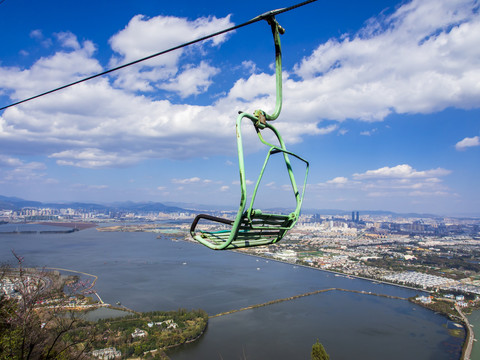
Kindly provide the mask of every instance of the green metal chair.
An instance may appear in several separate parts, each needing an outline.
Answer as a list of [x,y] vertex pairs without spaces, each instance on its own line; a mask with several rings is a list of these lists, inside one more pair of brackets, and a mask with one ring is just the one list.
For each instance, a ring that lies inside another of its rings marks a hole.
[[[281,240],[284,236],[295,224],[299,217],[305,191],[309,165],[308,161],[287,150],[279,132],[267,122],[277,119],[280,113],[282,105],[282,72],[280,34],[284,34],[284,29],[279,25],[274,16],[268,13],[261,16],[267,20],[271,27],[274,39],[276,56],[276,104],[274,113],[270,116],[261,110],[256,110],[253,115],[241,111],[237,118],[236,129],[241,191],[241,198],[240,205],[234,220],[227,219],[204,214],[197,215],[191,226],[190,232],[192,237],[203,245],[215,250],[235,249],[256,246],[272,244]],[[280,153],[284,160],[296,202],[295,210],[289,214],[280,214],[266,213],[254,208],[254,203],[260,183],[267,165],[271,156]],[[257,180],[248,208],[246,210],[247,197],[241,125],[243,118],[251,119],[261,143],[269,147],[263,166]],[[305,163],[305,174],[302,192],[299,192],[290,161],[290,155]],[[215,231],[209,231],[196,229],[201,218],[227,228]],[[263,129],[270,129],[275,135],[278,141],[278,145],[273,145],[265,141],[261,133]]]

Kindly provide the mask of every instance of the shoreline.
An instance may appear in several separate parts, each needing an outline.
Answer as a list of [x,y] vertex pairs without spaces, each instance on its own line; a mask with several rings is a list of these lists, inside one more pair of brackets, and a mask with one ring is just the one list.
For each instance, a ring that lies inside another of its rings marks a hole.
[[[250,253],[235,249],[231,249],[230,251],[240,254],[249,256],[261,259],[264,259],[294,266],[300,266],[305,268],[329,273],[349,278],[352,278],[369,281],[375,283],[389,285],[412,290],[419,291],[425,293],[431,294],[434,292],[429,290],[417,288],[410,286],[399,284],[377,279],[364,277],[357,275],[346,274],[338,271],[319,268],[302,264],[298,264],[278,259],[272,258]],[[204,246],[196,241],[195,241],[184,238],[183,237],[182,241],[202,246]],[[161,234],[167,236],[168,238],[168,234]],[[174,239],[169,239],[172,241]]]
[[375,283],[383,284],[388,285],[399,287],[431,294],[433,292],[425,289],[421,289],[405,285],[388,282],[387,281],[364,277],[356,275],[347,274],[337,271],[318,268],[302,264],[297,264],[282,260],[271,258],[266,257],[259,255],[251,254],[241,251],[235,250],[231,250],[235,252],[253,257],[263,259],[265,259],[294,266],[300,266],[309,269],[326,272],[348,278],[352,278],[369,281]]
[[473,326],[470,323],[467,317],[461,310],[457,304],[455,304],[455,308],[462,319],[464,323],[463,325],[464,325],[466,332],[466,336],[462,350],[461,360],[469,360],[471,356],[471,354],[473,347],[473,343],[475,339],[474,336]]

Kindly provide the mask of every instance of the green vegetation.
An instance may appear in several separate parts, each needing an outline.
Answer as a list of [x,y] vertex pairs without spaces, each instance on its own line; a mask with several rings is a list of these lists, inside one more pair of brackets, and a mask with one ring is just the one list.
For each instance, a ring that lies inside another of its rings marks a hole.
[[329,360],[330,358],[328,354],[326,352],[323,345],[320,343],[318,339],[317,340],[315,344],[313,344],[311,354],[311,360]]
[[472,271],[477,273],[480,272],[480,264],[474,262],[470,262],[471,258],[464,256],[457,255],[449,257],[434,255],[436,254],[428,254],[419,259],[420,264],[427,266],[435,266],[440,268],[449,269],[455,269],[461,271]]
[[447,273],[449,278],[456,279],[461,279],[468,275],[474,275],[480,272],[480,265],[473,261],[468,257],[457,255],[449,257],[436,255],[436,254],[420,251],[413,251],[412,254],[417,258],[407,261],[402,258],[394,257],[390,255],[386,255],[380,258],[374,259],[368,259],[364,264],[397,272],[408,271],[417,271],[438,276],[445,276]]
[[427,308],[433,311],[444,315],[453,320],[459,320],[459,315],[454,306],[454,301],[443,300],[436,298],[430,303],[423,303],[416,300],[416,296],[408,299],[409,301]]
[[97,336],[93,343],[93,348],[98,349],[109,347],[114,347],[122,352],[123,357],[135,356],[138,357],[150,357],[161,358],[163,350],[193,341],[203,334],[208,322],[208,316],[206,312],[201,310],[186,311],[184,308],[177,311],[171,311],[167,312],[159,311],[130,315],[120,318],[99,320],[95,325],[96,332],[102,336]]

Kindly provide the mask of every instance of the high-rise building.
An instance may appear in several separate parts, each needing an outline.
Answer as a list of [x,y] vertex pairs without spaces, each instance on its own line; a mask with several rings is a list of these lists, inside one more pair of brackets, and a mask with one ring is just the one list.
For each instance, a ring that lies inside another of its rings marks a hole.
[[357,210],[356,215],[355,223],[356,221],[358,224],[359,220],[359,213]]
[[355,222],[355,213],[356,212],[352,211],[352,217],[351,221],[354,222]]

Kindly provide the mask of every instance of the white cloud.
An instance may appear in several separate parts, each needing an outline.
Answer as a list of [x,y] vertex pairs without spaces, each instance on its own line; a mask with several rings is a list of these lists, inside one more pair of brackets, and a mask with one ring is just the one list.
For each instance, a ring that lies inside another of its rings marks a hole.
[[253,61],[249,60],[248,61],[244,61],[242,62],[242,66],[248,73],[252,74],[256,72],[257,71],[257,67],[255,63]]
[[470,137],[472,138],[467,137],[460,141],[455,145],[455,148],[460,151],[466,150],[469,146],[470,147],[480,146],[480,137],[478,136],[474,136],[476,137]]
[[229,190],[230,188],[229,186],[225,185],[223,186],[221,186],[220,190],[221,192],[225,192]]
[[120,154],[112,153],[107,153],[99,149],[91,148],[80,150],[67,150],[49,155],[50,158],[55,158],[58,165],[71,166],[75,166],[85,168],[101,168],[130,164],[131,159],[122,157]]
[[348,183],[348,179],[345,177],[337,177],[331,180],[327,181],[328,184],[340,185],[344,185]]
[[[232,156],[235,152],[235,134],[231,124],[237,110],[252,111],[260,108],[271,114],[275,103],[275,76],[271,73],[254,73],[247,78],[238,80],[227,92],[208,105],[177,104],[165,99],[151,99],[134,91],[152,91],[159,88],[187,97],[206,91],[219,68],[205,61],[197,62],[186,58],[226,41],[224,36],[211,39],[189,50],[176,51],[122,71],[112,80],[107,77],[91,81],[7,110],[0,117],[0,145],[3,155],[14,148],[36,155],[48,155],[56,159],[59,164],[93,168],[129,165],[150,158],[179,158],[202,157],[220,153]],[[295,67],[295,75],[284,71],[284,104],[281,116],[275,124],[287,143],[298,142],[306,135],[346,134],[337,124],[321,123],[326,119],[341,121],[348,118],[367,120],[381,120],[391,112],[408,113],[437,111],[450,106],[468,109],[478,107],[480,75],[480,17],[471,2],[460,0],[444,2],[415,0],[400,7],[390,15],[372,19],[356,34],[322,44]],[[79,42],[73,33],[57,33],[56,37],[62,47],[54,54],[39,59],[28,68],[0,67],[0,93],[10,95],[13,100],[19,100],[104,70],[95,56],[96,45],[89,41]],[[111,37],[110,43],[115,54],[111,59],[111,66],[130,61],[231,26],[230,17],[220,18],[210,17],[193,20],[162,16],[151,18],[139,15],[134,17],[125,28]],[[259,146],[256,136],[244,136],[247,151],[255,151]],[[402,168],[389,169],[354,175],[362,179],[388,172],[401,172]],[[403,168],[413,178],[423,172]],[[242,65],[256,72],[255,64],[247,61]],[[31,36],[44,39],[42,31],[34,31]],[[435,178],[443,175],[432,173],[430,177]],[[252,131],[245,124],[244,131]]]
[[331,193],[335,191],[342,191],[342,195],[348,194],[353,191],[352,195],[358,196],[359,192],[364,194],[368,197],[377,198],[391,198],[389,197],[403,198],[423,196],[455,196],[447,186],[443,184],[443,177],[451,173],[450,171],[442,168],[431,169],[419,171],[406,164],[389,167],[384,167],[373,170],[368,170],[362,173],[356,173],[352,174],[351,178],[340,176],[322,183],[309,186],[308,191],[314,193],[318,191]]
[[185,98],[192,95],[197,95],[207,90],[212,83],[211,79],[214,75],[218,74],[220,70],[207,64],[203,60],[199,66],[195,67],[192,65],[188,65],[178,76],[167,82],[159,85],[159,88],[179,93],[180,97]]
[[476,2],[468,0],[449,1],[415,0],[400,6],[391,16],[372,18],[360,32],[352,36],[346,35],[340,40],[332,39],[318,47],[311,56],[305,58],[294,68],[303,81],[294,83],[299,96],[297,108],[302,108],[305,104],[322,117],[339,121],[351,118],[369,121],[381,120],[391,113],[429,113],[441,110],[450,106],[467,109],[477,107],[480,89],[477,85],[480,81],[480,48],[477,41],[480,36],[480,21]]
[[0,154],[0,167],[12,167],[19,166],[23,164],[23,161],[17,158],[15,158]]
[[378,130],[376,129],[370,129],[372,130],[367,130],[360,132],[360,135],[365,136],[370,136]]
[[[252,180],[246,179],[246,185],[252,185],[255,183]],[[238,180],[234,180],[236,181],[232,181],[232,185],[240,185],[240,181]],[[267,186],[269,186],[268,183]]]
[[322,135],[325,135],[333,132],[338,129],[338,125],[332,125],[317,129],[319,130],[315,133]]
[[79,50],[81,47],[76,36],[70,32],[62,32],[55,34],[57,38],[61,43],[63,47],[67,48],[71,48],[75,50]]
[[[204,17],[191,21],[187,19],[170,16],[160,16],[149,18],[143,15],[136,15],[130,21],[125,28],[113,36],[109,41],[112,48],[117,54],[109,61],[112,67],[131,62],[174,47],[232,26],[229,16],[219,19],[215,17]],[[132,91],[154,91],[156,83],[169,80],[170,85],[169,90],[179,91],[182,97],[188,96],[185,86],[187,73],[182,78],[171,81],[171,78],[177,75],[180,58],[185,53],[186,49],[178,49],[129,68],[117,74],[116,86]],[[197,50],[204,48],[207,44],[217,46],[226,40],[228,35],[224,34],[196,45]],[[212,76],[215,72],[210,68],[207,75]],[[199,78],[198,71],[189,73]],[[205,79],[203,79],[204,84],[200,86],[205,90]],[[166,87],[162,84],[161,88]]]
[[197,183],[201,181],[202,180],[198,177],[191,177],[193,178],[175,179],[171,179],[172,183],[177,184],[186,184]]
[[40,42],[42,46],[46,48],[50,47],[53,43],[52,39],[48,38],[44,38],[46,37],[44,36],[42,30],[38,29],[37,29],[30,31],[30,37]]
[[40,39],[40,40],[44,38],[42,31],[39,29],[35,29],[30,32],[30,37],[36,39]]
[[[72,51],[58,51],[52,56],[41,58],[32,65],[30,69],[22,69],[18,67],[0,67],[0,88],[12,90],[11,98],[15,100],[20,100],[74,81],[102,70],[97,60],[91,58],[95,52],[95,47],[91,41],[86,41],[81,45],[78,44],[78,47]],[[73,40],[64,39],[68,44]]]
[[46,166],[44,163],[38,162],[25,162],[21,160],[15,158],[11,158],[6,156],[0,155],[0,167],[7,168],[0,171],[0,184],[10,183],[11,184],[25,183],[30,181],[39,182],[44,182]]
[[408,195],[414,197],[427,197],[436,196],[434,197],[441,196],[451,196],[453,195],[449,193],[444,191],[436,191],[432,192],[424,191],[413,191],[408,194]]
[[391,167],[385,167],[374,170],[369,170],[364,173],[356,173],[352,175],[356,179],[370,179],[391,178],[395,178],[399,179],[406,178],[428,178],[436,176],[444,176],[450,174],[450,171],[442,168],[420,171],[413,169],[410,165],[404,164]]

